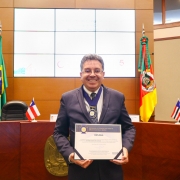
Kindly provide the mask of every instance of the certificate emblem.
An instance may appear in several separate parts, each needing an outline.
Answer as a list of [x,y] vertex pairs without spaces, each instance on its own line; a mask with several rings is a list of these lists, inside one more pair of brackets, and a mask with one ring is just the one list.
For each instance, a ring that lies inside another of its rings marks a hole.
[[86,133],[86,129],[87,131],[86,127],[83,126],[81,129],[82,134],[83,133]]

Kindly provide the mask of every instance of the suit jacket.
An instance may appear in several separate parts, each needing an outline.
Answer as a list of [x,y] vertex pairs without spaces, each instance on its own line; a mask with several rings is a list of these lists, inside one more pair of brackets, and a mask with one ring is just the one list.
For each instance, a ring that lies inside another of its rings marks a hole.
[[[122,180],[123,178],[122,167],[114,164],[108,160],[94,160],[92,164],[89,167],[85,169],[75,164],[69,162],[69,155],[74,152],[75,130],[75,123],[93,123],[86,108],[82,91],[82,87],[81,87],[63,94],[61,100],[61,104],[56,123],[53,136],[56,144],[59,151],[62,155],[69,166],[68,177],[69,180]],[[103,106],[101,115],[99,121],[100,124],[121,124],[122,132],[122,146],[127,148],[129,152],[133,145],[134,140],[135,136],[135,128],[132,123],[125,106],[125,98],[123,94],[115,90],[106,87],[102,85],[103,89]],[[68,140],[68,136],[70,136],[70,140]]]

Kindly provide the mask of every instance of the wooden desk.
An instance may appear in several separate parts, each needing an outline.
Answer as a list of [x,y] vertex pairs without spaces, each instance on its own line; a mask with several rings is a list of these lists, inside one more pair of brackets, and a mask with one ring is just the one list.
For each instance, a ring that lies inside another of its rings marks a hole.
[[[67,180],[67,177],[57,177],[50,174],[46,169],[44,163],[44,149],[47,138],[52,135],[55,123],[47,121],[39,121],[35,123],[27,122],[0,122],[0,134],[1,132],[0,141],[0,179],[5,180],[50,180]],[[140,123],[134,123],[137,133],[134,146],[129,155],[129,163],[123,166],[125,180],[180,180],[180,152],[179,154],[180,146],[180,125],[164,123],[156,123],[154,122],[144,123],[138,122]]]
[[18,122],[13,122],[9,123],[5,122],[0,122],[0,179],[3,180],[19,180],[20,174],[20,131],[20,123]]
[[180,180],[180,152],[179,154],[180,146],[180,125],[171,124],[167,123],[154,123],[148,122],[150,123],[134,123],[137,132],[134,146],[129,156],[130,163],[123,166],[125,176],[125,180]]
[[35,122],[33,123],[21,123],[21,145],[20,149],[21,155],[21,159],[20,174],[21,180],[50,180],[67,180],[67,177],[60,177],[54,176],[47,171],[45,167],[44,160],[44,149],[46,141],[49,136],[53,134],[53,132],[55,124],[54,122]]
[[44,121],[32,122],[23,121],[15,122],[10,121],[6,122],[2,121],[0,124],[0,134],[1,132],[0,139],[0,180],[47,180],[67,180],[67,177],[60,177],[54,176],[47,171],[44,164],[44,149],[47,138],[53,133],[55,122]]

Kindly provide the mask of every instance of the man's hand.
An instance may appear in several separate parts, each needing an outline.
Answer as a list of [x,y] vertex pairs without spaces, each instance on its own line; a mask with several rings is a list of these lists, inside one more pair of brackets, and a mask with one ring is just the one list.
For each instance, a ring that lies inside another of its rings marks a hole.
[[86,168],[94,161],[92,160],[75,160],[74,157],[74,153],[71,153],[69,157],[70,162],[74,163],[82,167],[82,168]]
[[123,155],[121,160],[116,159],[110,160],[112,162],[118,165],[122,165],[128,163],[129,162],[128,155],[128,151],[124,146],[123,149]]

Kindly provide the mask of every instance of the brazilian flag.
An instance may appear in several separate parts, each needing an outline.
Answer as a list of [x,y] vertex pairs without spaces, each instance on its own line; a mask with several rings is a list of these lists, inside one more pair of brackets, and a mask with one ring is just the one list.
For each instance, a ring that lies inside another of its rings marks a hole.
[[[6,74],[6,70],[4,61],[2,51],[2,36],[0,36],[0,100],[1,98],[0,107],[0,118],[1,116],[2,111],[1,111],[3,106],[6,102],[6,88],[8,87],[8,83]],[[0,119],[1,121],[1,117]]]

